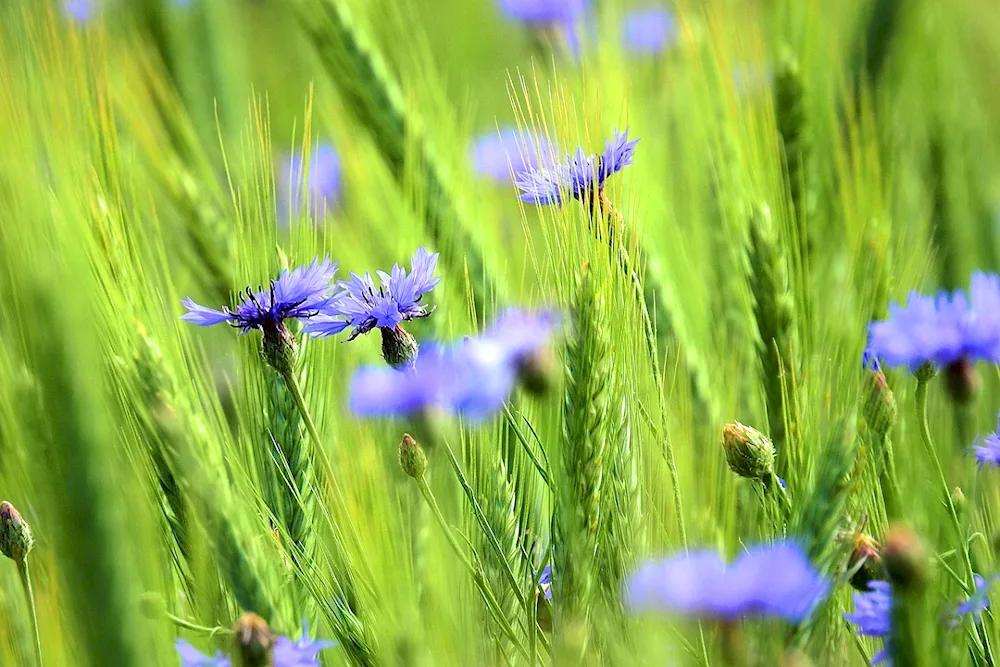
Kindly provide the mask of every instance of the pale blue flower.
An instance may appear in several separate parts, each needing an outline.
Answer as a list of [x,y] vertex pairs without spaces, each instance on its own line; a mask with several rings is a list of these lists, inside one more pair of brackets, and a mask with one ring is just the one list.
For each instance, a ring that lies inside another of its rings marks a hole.
[[878,664],[889,658],[891,653],[888,639],[891,633],[891,615],[893,602],[892,585],[884,581],[874,580],[868,583],[869,591],[856,593],[853,597],[855,610],[853,614],[845,614],[844,619],[858,627],[857,635],[886,639],[883,649],[873,656],[872,664]]
[[189,298],[181,302],[189,311],[181,316],[182,320],[203,326],[227,323],[245,333],[253,329],[268,331],[282,327],[287,319],[308,320],[333,304],[337,297],[330,294],[333,290],[331,283],[336,275],[337,263],[326,259],[321,262],[317,258],[308,266],[283,271],[277,280],[271,281],[269,289],[260,288],[257,292],[247,288],[242,301],[233,311],[226,307],[219,310],[199,305]]
[[733,619],[748,615],[775,616],[797,623],[805,619],[816,604],[823,600],[829,592],[830,584],[811,564],[799,546],[792,542],[779,542],[772,545],[762,545],[751,548],[732,563],[727,565],[715,551],[702,551],[679,554],[663,560],[646,562],[628,581],[625,594],[628,605],[633,609],[655,609],[677,612],[694,616],[708,616],[723,619]]

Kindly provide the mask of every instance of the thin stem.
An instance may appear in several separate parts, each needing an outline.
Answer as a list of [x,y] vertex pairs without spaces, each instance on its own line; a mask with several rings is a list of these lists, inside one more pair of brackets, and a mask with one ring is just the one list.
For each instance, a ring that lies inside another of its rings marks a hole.
[[321,446],[321,441],[309,410],[306,404],[301,387],[294,373],[282,374],[282,378],[288,389],[302,417],[310,436],[313,440],[318,448]]
[[968,573],[970,585],[974,580],[974,571],[965,539],[963,527],[953,501],[951,492],[930,433],[927,415],[928,389],[928,380],[918,380],[915,397],[917,406],[921,434],[921,438],[929,456],[934,464],[945,499],[949,514],[959,539],[963,544],[961,550]]
[[26,557],[17,562],[17,567],[28,606],[34,637],[35,643],[36,663],[38,667],[42,667],[43,663],[39,629],[35,604],[30,576],[27,565]]
[[889,435],[885,433],[876,436],[880,442],[883,455],[882,465],[879,474],[886,514],[889,519],[897,519],[900,511],[898,479],[896,473],[895,462],[892,444]]
[[164,611],[165,615],[168,620],[179,627],[187,629],[192,631],[206,634],[212,637],[219,634],[231,634],[233,630],[219,626],[211,627],[199,625],[195,623],[182,618],[168,611]]
[[463,564],[471,573],[490,610],[495,617],[504,633],[522,656],[530,662],[531,658],[518,639],[517,636],[492,592],[489,588],[480,570],[469,560],[461,546],[451,530],[437,503],[435,498],[423,476],[414,479],[422,495],[435,516],[452,548]]

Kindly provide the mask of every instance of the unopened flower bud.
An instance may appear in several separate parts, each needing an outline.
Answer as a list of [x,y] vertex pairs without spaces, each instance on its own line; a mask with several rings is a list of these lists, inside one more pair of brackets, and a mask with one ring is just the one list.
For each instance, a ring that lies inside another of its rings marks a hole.
[[282,377],[288,377],[293,376],[297,359],[298,346],[294,336],[282,321],[264,327],[261,348],[261,353],[265,361]]
[[914,372],[914,374],[918,382],[927,382],[934,378],[937,374],[937,369],[933,362],[928,361],[921,364]]
[[233,638],[235,651],[236,667],[274,667],[273,652],[276,639],[265,620],[253,613],[247,613],[236,622],[233,629],[234,634]]
[[167,609],[166,602],[161,594],[153,592],[148,592],[140,595],[139,602],[140,611],[148,620],[160,620],[166,615]]
[[422,447],[413,437],[408,434],[404,434],[399,445],[399,462],[401,467],[406,474],[415,479],[421,479],[427,470],[427,459]]
[[8,501],[3,501],[0,505],[0,552],[16,562],[22,562],[33,547],[34,541],[30,528],[15,508]]
[[964,493],[960,487],[955,487],[951,494],[951,499],[956,511],[959,515],[963,514],[967,506],[967,500]]
[[893,392],[889,387],[885,375],[878,367],[868,372],[867,393],[864,408],[864,416],[870,428],[876,433],[884,437],[892,429],[896,422],[898,414],[897,404]]
[[980,375],[973,362],[967,357],[963,356],[945,368],[944,377],[946,389],[956,403],[963,405],[973,402],[981,389],[982,383]]
[[851,573],[850,583],[853,588],[861,592],[869,591],[869,582],[876,580],[885,580],[887,576],[878,543],[871,537],[862,533],[855,536],[852,548],[847,572]]
[[775,452],[774,447],[769,438],[755,429],[737,422],[725,425],[723,432],[723,443],[727,461],[731,469],[737,474],[743,477],[761,481],[768,485],[773,477]]
[[418,346],[415,338],[398,325],[394,328],[380,327],[382,342],[382,355],[387,364],[398,370],[404,370],[413,366],[418,356]]
[[902,589],[919,590],[925,586],[928,576],[929,562],[926,550],[920,537],[911,528],[897,524],[888,529],[882,554],[886,570],[893,585]]

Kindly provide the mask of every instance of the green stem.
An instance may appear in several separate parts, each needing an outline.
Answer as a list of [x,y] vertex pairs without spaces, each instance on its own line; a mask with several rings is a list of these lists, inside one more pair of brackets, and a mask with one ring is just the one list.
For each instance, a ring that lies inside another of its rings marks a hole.
[[34,637],[35,643],[36,663],[38,667],[42,667],[43,663],[39,629],[35,604],[30,576],[27,565],[26,557],[16,562],[29,611]]
[[435,498],[424,477],[414,478],[422,495],[435,516],[452,548],[463,564],[471,573],[487,605],[512,644],[524,658],[530,662],[531,658],[518,639],[517,636],[492,592],[489,588],[482,573],[467,557],[457,539],[452,532],[437,503]]
[[321,448],[321,441],[309,410],[306,404],[301,387],[293,372],[288,374],[282,374],[282,378],[286,385],[302,417],[310,436],[313,440],[318,448]]
[[894,455],[891,441],[887,433],[876,436],[880,440],[883,457],[882,465],[879,473],[882,492],[887,517],[891,520],[899,517],[900,512],[898,479],[896,473]]
[[929,456],[935,467],[950,516],[957,536],[961,543],[961,550],[968,573],[970,587],[974,579],[974,570],[971,562],[962,524],[952,498],[951,492],[930,433],[927,415],[928,389],[928,380],[918,380],[916,391],[916,401],[919,419],[921,438]]

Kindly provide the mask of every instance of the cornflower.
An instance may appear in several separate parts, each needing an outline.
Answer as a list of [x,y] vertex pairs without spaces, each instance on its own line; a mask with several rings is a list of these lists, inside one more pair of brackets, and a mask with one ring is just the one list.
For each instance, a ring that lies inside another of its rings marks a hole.
[[[319,652],[326,648],[337,646],[334,642],[309,638],[308,623],[304,622],[302,635],[295,642],[286,636],[279,636],[273,644],[273,663],[273,667],[320,667]],[[232,659],[221,651],[217,651],[214,656],[204,655],[189,643],[181,639],[176,640],[176,649],[181,659],[181,667],[233,667]]]
[[663,7],[648,7],[633,10],[626,14],[623,21],[623,42],[626,49],[631,52],[638,55],[658,54],[662,52],[676,40],[676,20],[673,14],[667,9]]
[[791,541],[752,547],[731,564],[725,563],[715,551],[702,551],[680,554],[658,561],[648,561],[628,580],[625,593],[628,606],[635,610],[647,608],[679,612],[686,615],[711,617],[724,621],[731,621],[747,615],[775,616],[797,623],[805,619],[816,604],[826,597],[830,587],[829,582],[812,566],[799,546]]
[[327,309],[304,326],[303,331],[317,337],[335,336],[348,328],[352,328],[347,342],[378,327],[382,336],[382,354],[387,363],[394,368],[407,368],[415,362],[418,350],[415,339],[401,327],[403,322],[429,316],[434,310],[421,303],[424,295],[437,285],[441,278],[434,275],[438,254],[430,254],[424,247],[417,249],[411,260],[411,270],[409,274],[398,263],[393,266],[391,274],[377,271],[381,284],[377,289],[369,272],[362,275],[352,273],[350,281],[338,283],[339,290]]
[[521,134],[516,127],[505,127],[496,132],[489,132],[478,137],[474,142],[471,149],[472,162],[477,173],[498,182],[510,182],[512,173],[516,177],[525,172],[538,168],[540,164],[552,165],[551,148],[544,136],[536,141],[532,134]]
[[466,339],[450,346],[429,344],[412,365],[400,373],[381,367],[360,368],[350,383],[349,402],[352,411],[361,416],[401,416],[436,409],[463,416],[474,421],[488,418],[504,404],[519,379],[526,382],[530,381],[536,356],[546,345],[558,322],[557,315],[546,311],[531,314],[513,310],[502,317],[480,337]]
[[248,287],[241,294],[242,300],[235,310],[224,307],[218,310],[197,304],[189,297],[181,302],[189,311],[181,316],[182,320],[203,326],[227,323],[243,334],[255,329],[263,331],[262,353],[266,361],[282,375],[291,372],[297,348],[294,337],[286,325],[287,320],[304,321],[315,317],[335,304],[339,297],[330,294],[333,289],[331,283],[336,275],[337,263],[326,258],[321,263],[317,258],[310,265],[283,271],[277,280],[272,280],[268,289],[259,288],[255,291]]
[[605,181],[612,175],[632,164],[637,140],[628,141],[628,127],[623,135],[615,128],[613,139],[607,140],[605,149],[600,155],[592,154],[588,156],[580,146],[575,155],[567,155],[565,162],[524,172],[515,181],[521,192],[520,198],[523,202],[544,205],[563,205],[563,191],[569,192],[574,198],[585,202],[592,214],[596,204],[600,204],[602,212],[610,206],[604,194]]
[[891,633],[891,615],[893,603],[892,587],[890,583],[883,581],[875,580],[868,583],[869,591],[856,593],[853,596],[855,610],[853,614],[845,614],[844,619],[858,627],[857,634],[863,636],[868,636],[882,638],[886,640],[882,650],[872,657],[872,665],[881,663],[890,656],[891,651],[888,639]]
[[998,430],[980,439],[978,444],[972,448],[980,469],[988,465],[995,468],[1000,466],[1000,418],[998,418]]
[[293,216],[299,214],[301,203],[296,194],[297,189],[300,184],[308,197],[309,214],[313,216],[320,216],[339,205],[342,189],[342,173],[340,157],[333,145],[327,141],[317,145],[310,155],[307,164],[301,151],[297,151],[283,158],[278,176],[280,187],[282,209],[286,211],[290,203]]

